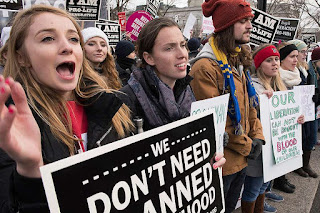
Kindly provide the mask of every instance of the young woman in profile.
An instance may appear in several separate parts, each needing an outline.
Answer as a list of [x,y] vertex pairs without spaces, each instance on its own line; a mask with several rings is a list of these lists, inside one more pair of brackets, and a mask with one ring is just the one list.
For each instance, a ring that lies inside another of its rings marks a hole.
[[105,33],[101,30],[95,27],[84,28],[81,32],[83,36],[85,45],[84,44],[85,56],[89,61],[91,66],[99,73],[106,82],[108,86],[112,89],[117,90],[121,88],[121,82],[117,72],[115,62],[110,50],[109,41]]
[[8,56],[4,72],[4,76],[0,75],[0,189],[0,212],[49,212],[40,175],[39,167],[46,164],[83,152],[127,136],[133,130],[133,125],[129,116],[129,109],[112,93],[104,80],[90,66],[88,62],[83,56],[83,48],[84,44],[81,34],[80,28],[74,19],[64,11],[50,6],[39,5],[19,12],[15,18],[8,43]]
[[[189,84],[192,78],[187,74],[188,53],[186,47],[186,43],[180,30],[178,25],[170,19],[166,18],[158,18],[150,21],[142,28],[137,41],[138,55],[142,62],[140,66],[134,69],[129,80],[127,85],[120,90],[126,94],[121,94],[121,98],[124,102],[132,111],[132,117],[139,117],[143,119],[143,130],[149,130],[186,117],[190,115],[191,104],[195,99]],[[217,162],[213,166],[216,168],[224,164],[225,160],[222,153],[217,153],[215,159]]]

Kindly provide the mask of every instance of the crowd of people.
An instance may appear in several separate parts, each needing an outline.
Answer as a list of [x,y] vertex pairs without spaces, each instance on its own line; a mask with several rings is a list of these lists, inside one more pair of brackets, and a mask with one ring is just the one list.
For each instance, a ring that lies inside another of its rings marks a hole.
[[[273,92],[289,90],[298,85],[315,85],[316,90],[313,99],[316,106],[320,105],[319,91],[318,87],[320,64],[320,48],[313,49],[311,60],[307,63],[307,46],[302,40],[293,40],[275,45],[271,44],[263,44],[252,49],[249,45],[253,14],[249,3],[242,0],[225,1],[221,0],[207,0],[201,5],[205,17],[212,17],[215,30],[204,42],[199,38],[185,39],[177,23],[168,18],[156,18],[150,21],[141,29],[137,41],[121,40],[112,51],[106,33],[95,27],[81,29],[74,18],[65,11],[49,6],[39,5],[20,11],[14,19],[11,27],[6,27],[1,35],[2,43],[0,54],[0,135],[0,212],[49,212],[40,173],[39,167],[64,158],[90,150],[132,135],[158,127],[190,116],[191,102],[215,97],[229,93],[230,95],[225,133],[228,137],[223,153],[216,153],[213,168],[222,167],[223,185],[226,213],[233,212],[240,196],[242,213],[276,212],[275,208],[265,202],[266,198],[283,201],[282,197],[270,189],[275,188],[287,193],[294,193],[296,187],[284,175],[264,184],[263,173],[262,146],[272,141],[265,141],[259,116],[259,95],[264,94],[269,98],[273,97]],[[293,172],[305,178],[317,178],[318,174],[311,168],[310,161],[312,150],[317,142],[318,120],[306,122],[301,114],[295,122],[302,125],[303,166]]]

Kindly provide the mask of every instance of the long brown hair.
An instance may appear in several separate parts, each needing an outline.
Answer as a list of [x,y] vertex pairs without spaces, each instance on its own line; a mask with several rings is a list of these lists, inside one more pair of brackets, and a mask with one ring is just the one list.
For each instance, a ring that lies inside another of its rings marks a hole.
[[[68,110],[66,105],[66,101],[62,96],[57,94],[53,89],[46,86],[37,81],[32,74],[30,66],[25,66],[18,62],[18,51],[27,63],[31,64],[24,48],[24,42],[27,36],[29,28],[32,24],[34,19],[39,15],[43,13],[50,13],[65,17],[71,20],[75,27],[80,38],[80,42],[82,49],[84,44],[79,25],[76,22],[66,11],[51,6],[41,5],[36,5],[26,10],[20,11],[15,18],[11,29],[8,47],[8,58],[4,72],[5,77],[10,76],[17,81],[21,83],[25,90],[30,107],[48,124],[54,136],[59,139],[69,147],[70,154],[74,154],[74,140],[71,122]],[[111,92],[107,85],[91,67],[84,56],[83,61],[79,76],[79,79],[76,87],[73,91],[73,96],[87,99],[103,92]],[[127,106],[123,105],[113,117],[112,122],[120,138],[125,136],[133,127],[132,123],[129,116],[129,110]],[[88,86],[87,81],[93,82]]]
[[[287,90],[286,86],[285,85],[280,76],[280,75],[279,71],[276,76],[272,76],[271,78],[271,82],[270,83],[267,81],[267,77],[260,66],[257,70],[256,68],[256,75],[260,80],[264,87],[265,88],[268,90],[272,89],[274,91],[280,91]],[[257,54],[258,52],[265,48],[269,46],[271,46],[271,44],[261,44],[253,53],[253,59]]]
[[[249,68],[251,66],[248,64],[252,63],[252,59],[250,55],[251,53],[245,48],[241,48],[241,52],[238,54],[235,50],[236,40],[234,36],[234,25],[231,25],[231,26],[222,31],[213,34],[214,40],[214,45],[221,51],[226,54],[228,61],[228,63],[232,66],[237,66],[240,64],[244,65],[245,70]],[[240,57],[236,57],[234,56],[239,56]]]

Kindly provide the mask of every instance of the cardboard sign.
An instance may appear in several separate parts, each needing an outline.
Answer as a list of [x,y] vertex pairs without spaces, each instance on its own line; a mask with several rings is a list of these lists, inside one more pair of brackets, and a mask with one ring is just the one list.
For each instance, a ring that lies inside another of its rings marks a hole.
[[140,10],[142,11],[137,11],[135,12],[128,18],[126,26],[126,31],[131,33],[130,36],[131,40],[136,41],[140,32],[141,28],[148,22],[154,18],[147,12],[145,11]]
[[254,44],[255,45],[259,45],[262,43],[272,43],[274,37],[280,20],[262,11],[255,8],[251,8],[254,14],[254,16],[251,23],[252,23],[252,28],[253,26],[250,36],[250,43]]
[[115,47],[118,42],[120,41],[121,35],[121,26],[114,21],[105,21],[101,22],[101,19],[100,21],[95,23],[95,27],[96,27],[102,30],[107,36],[109,40],[109,45],[113,47]]
[[295,38],[297,31],[297,30],[299,23],[299,19],[289,18],[280,18],[280,22],[278,27],[274,38],[274,42],[278,42],[279,40],[283,41],[287,41],[292,40]]
[[312,98],[315,93],[315,85],[303,85],[299,86],[294,86],[294,91],[298,91],[295,93],[299,93],[301,97],[301,114],[305,115],[304,116],[305,122],[311,121],[315,120],[315,104],[312,99]]
[[118,12],[118,17],[119,23],[121,27],[121,31],[126,31],[126,16],[125,12]]
[[153,16],[153,18],[157,17],[157,15],[160,5],[160,0],[147,0],[147,6],[146,11]]
[[23,0],[23,8],[25,9],[29,8],[33,5],[40,4],[50,5],[58,8],[66,10],[66,0]]
[[300,108],[300,102],[299,95],[295,95],[295,91],[289,91],[274,92],[273,98],[268,99],[266,95],[260,95],[260,118],[266,143],[263,147],[262,151],[263,163],[263,168],[264,182],[267,182],[292,171],[302,167],[302,135],[301,125],[297,123],[297,118],[301,115]]
[[226,94],[220,96],[208,99],[197,101],[192,103],[191,108],[191,116],[201,113],[205,112],[212,111],[214,116],[215,132],[217,152],[219,152],[223,153],[224,148],[223,147],[223,140],[226,124],[227,115],[229,99],[230,94]]
[[9,0],[5,1],[1,1],[0,4],[0,10],[1,10],[18,11],[23,8],[23,4],[22,0]]
[[99,212],[108,213],[125,212],[130,213],[135,212],[139,213],[148,212],[152,213],[177,212],[185,213],[202,212],[224,212],[224,206],[221,176],[218,171],[212,168],[212,158],[215,152],[215,142],[213,114],[203,114],[190,117],[172,123],[101,147],[93,150],[49,164],[40,168],[41,173],[49,206],[51,212],[59,213],[82,212],[95,213]]
[[207,17],[203,16],[202,27],[203,31],[202,33],[206,34],[210,34],[214,32],[215,29],[213,25],[212,17]]
[[89,21],[94,21],[99,19],[100,7],[100,0],[66,0],[66,10],[74,17],[78,20]]
[[185,27],[183,31],[183,35],[188,39],[190,39],[190,38],[191,34],[190,36],[191,30],[192,30],[195,23],[197,19],[196,18],[191,12],[188,17],[187,21],[185,25]]

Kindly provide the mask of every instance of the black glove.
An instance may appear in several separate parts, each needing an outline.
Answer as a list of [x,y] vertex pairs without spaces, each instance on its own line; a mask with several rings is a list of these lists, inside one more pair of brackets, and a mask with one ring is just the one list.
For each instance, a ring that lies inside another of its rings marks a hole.
[[249,155],[248,156],[249,160],[250,159],[256,160],[261,153],[262,149],[262,145],[264,145],[264,141],[256,138],[252,140],[252,147]]
[[312,99],[316,106],[319,105],[320,97],[318,88],[316,88],[315,93],[315,95],[313,95]]
[[226,147],[229,141],[229,136],[227,132],[224,132],[223,139],[223,147]]

